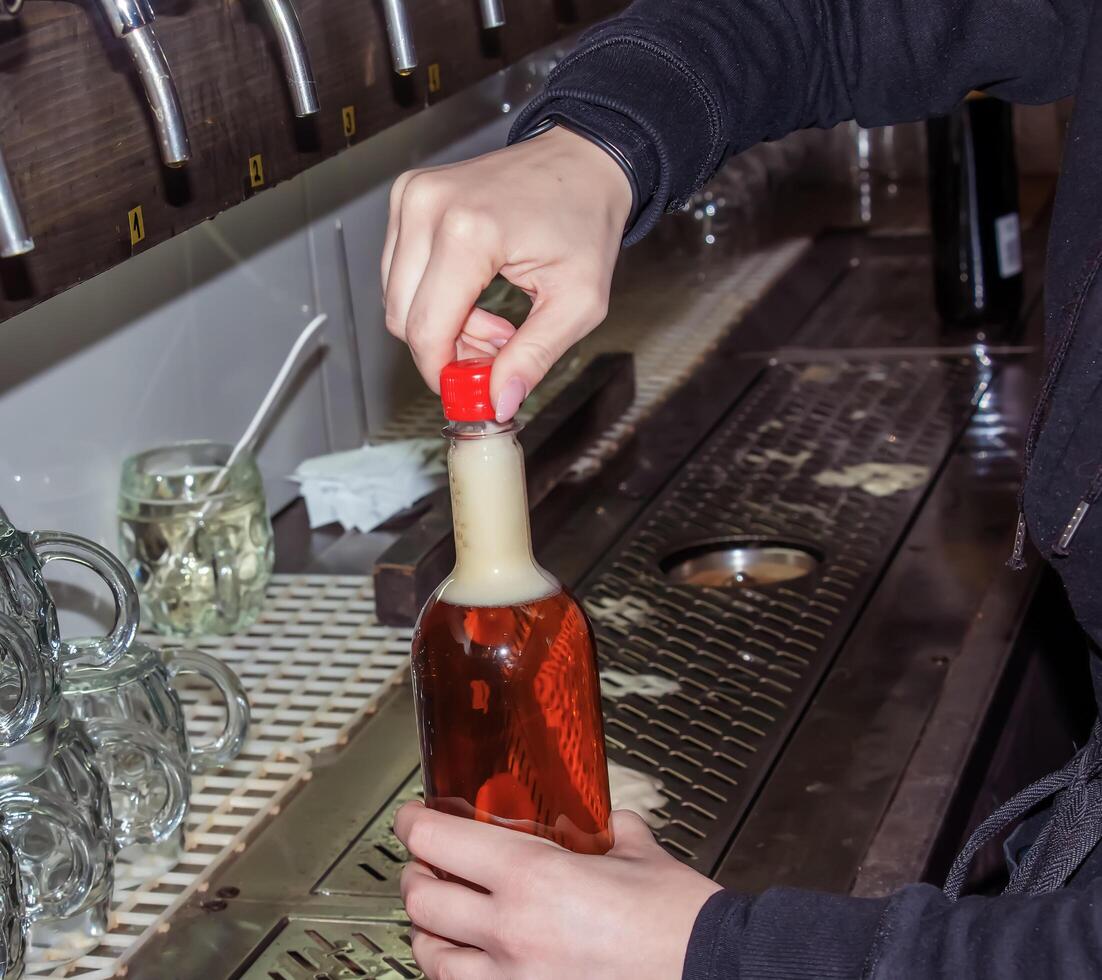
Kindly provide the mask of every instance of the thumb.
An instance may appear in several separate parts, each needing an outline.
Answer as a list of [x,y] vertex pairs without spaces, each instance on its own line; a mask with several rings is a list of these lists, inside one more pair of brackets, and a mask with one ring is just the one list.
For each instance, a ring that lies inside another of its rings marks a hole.
[[644,820],[635,812],[628,810],[614,810],[610,820],[614,843],[614,851],[621,853],[634,853],[657,846],[652,832]]
[[494,365],[491,383],[491,394],[498,421],[505,422],[512,418],[522,402],[570,347],[596,327],[604,317],[607,310],[607,298],[599,303],[582,301],[575,295],[540,298],[527,319],[499,352]]

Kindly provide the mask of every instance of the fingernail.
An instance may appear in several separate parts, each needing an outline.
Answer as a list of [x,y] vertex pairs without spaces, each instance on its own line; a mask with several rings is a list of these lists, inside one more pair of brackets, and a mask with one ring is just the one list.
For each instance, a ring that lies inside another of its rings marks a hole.
[[494,337],[489,339],[489,343],[497,349],[501,349],[508,343],[510,338]]
[[505,423],[513,418],[527,394],[525,384],[518,378],[514,377],[508,381],[499,396],[496,405],[496,420],[500,423]]

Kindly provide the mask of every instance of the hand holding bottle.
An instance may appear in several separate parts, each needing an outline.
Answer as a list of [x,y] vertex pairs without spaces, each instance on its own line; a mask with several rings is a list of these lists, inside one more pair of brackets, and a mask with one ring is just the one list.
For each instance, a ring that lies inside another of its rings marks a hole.
[[[492,397],[499,421],[507,421],[559,357],[600,323],[606,313],[612,274],[631,206],[631,189],[620,167],[603,150],[565,129],[555,128],[536,138],[466,162],[403,174],[391,191],[390,218],[381,266],[388,330],[407,343],[426,382],[437,391],[440,370],[456,357],[499,350],[492,380]],[[479,295],[498,273],[531,296],[534,305],[526,322],[516,331],[506,320],[474,307]]]
[[[417,860],[406,867],[401,883],[402,897],[414,928],[413,953],[428,978],[558,980],[598,976],[607,980],[676,980],[681,977],[688,942],[699,910],[719,885],[680,863],[658,846],[645,823],[636,814],[621,810],[613,814],[614,848],[603,856],[574,854],[538,837],[429,810],[419,803],[406,804],[396,816],[395,831]],[[430,866],[482,888],[481,892],[454,881],[439,880]]]

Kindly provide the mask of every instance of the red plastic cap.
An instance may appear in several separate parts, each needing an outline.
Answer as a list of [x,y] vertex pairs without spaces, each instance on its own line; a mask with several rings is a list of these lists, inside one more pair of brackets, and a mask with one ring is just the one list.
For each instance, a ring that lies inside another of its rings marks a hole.
[[441,372],[440,379],[441,398],[445,416],[449,421],[463,422],[490,421],[496,419],[490,392],[490,381],[494,358],[481,357],[450,362]]

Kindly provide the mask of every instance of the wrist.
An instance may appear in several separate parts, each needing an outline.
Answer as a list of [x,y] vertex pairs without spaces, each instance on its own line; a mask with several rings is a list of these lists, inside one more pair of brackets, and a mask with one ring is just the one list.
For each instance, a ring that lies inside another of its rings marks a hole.
[[592,167],[588,168],[598,182],[611,214],[621,232],[621,238],[628,233],[646,203],[641,192],[638,176],[631,161],[613,142],[573,120],[567,120],[552,114],[512,139],[514,143],[537,141],[563,145],[573,154],[581,153],[587,157]]

